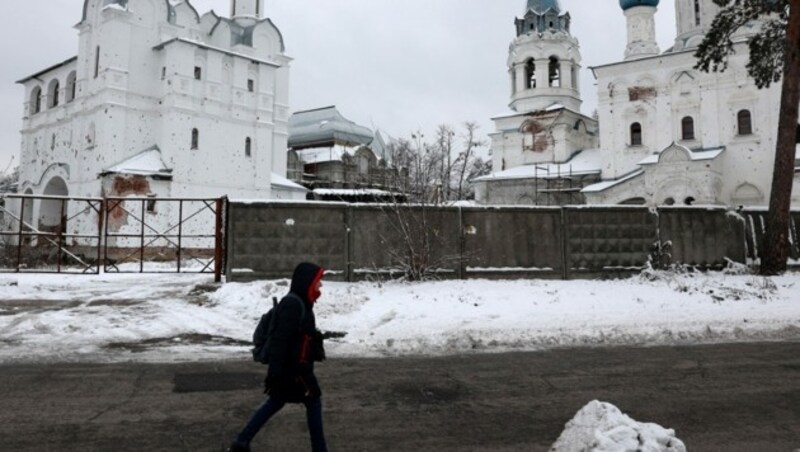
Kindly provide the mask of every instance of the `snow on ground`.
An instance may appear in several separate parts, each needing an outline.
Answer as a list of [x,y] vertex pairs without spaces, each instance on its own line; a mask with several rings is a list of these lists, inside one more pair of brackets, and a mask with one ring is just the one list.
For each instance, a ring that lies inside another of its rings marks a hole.
[[[622,280],[558,281],[552,280],[399,282],[324,283],[323,295],[316,308],[318,325],[322,330],[348,333],[343,338],[326,341],[328,356],[375,357],[401,355],[430,355],[518,350],[541,350],[553,347],[680,344],[800,339],[800,273],[771,278],[731,273],[650,272]],[[61,361],[137,361],[166,362],[195,360],[248,359],[250,337],[260,315],[271,306],[271,298],[285,295],[289,281],[279,280],[213,285],[210,275],[188,274],[116,274],[84,275],[0,274],[0,362]]]
[[613,405],[595,400],[585,406],[566,424],[565,429],[549,452],[568,452],[581,451],[604,452],[632,451],[649,452],[686,452],[686,448],[683,442],[675,437],[675,432],[652,423],[640,423],[630,418]]

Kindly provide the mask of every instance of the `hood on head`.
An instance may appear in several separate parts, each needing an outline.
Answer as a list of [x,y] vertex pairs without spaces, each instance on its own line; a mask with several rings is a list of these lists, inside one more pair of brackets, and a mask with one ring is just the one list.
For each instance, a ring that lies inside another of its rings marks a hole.
[[308,263],[300,263],[295,269],[292,278],[290,289],[291,292],[299,296],[308,302],[315,302],[320,293],[312,294],[311,289],[315,282],[321,279],[324,273],[324,269],[316,264]]

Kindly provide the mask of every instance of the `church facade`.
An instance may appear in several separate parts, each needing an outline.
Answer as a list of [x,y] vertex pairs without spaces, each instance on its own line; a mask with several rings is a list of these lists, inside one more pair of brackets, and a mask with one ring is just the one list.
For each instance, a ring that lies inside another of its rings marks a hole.
[[[753,24],[734,37],[736,49],[725,72],[707,73],[696,70],[694,53],[718,11],[712,0],[676,0],[676,21],[677,35],[673,46],[662,53],[655,40],[655,17],[659,0],[619,0],[628,25],[628,40],[622,60],[591,68],[597,81],[599,140],[593,150],[589,142],[581,153],[594,155],[583,169],[599,175],[594,182],[581,187],[580,193],[587,204],[693,205],[760,206],[768,205],[774,160],[781,90],[780,83],[760,91],[747,73],[748,50],[745,40],[759,25]],[[505,158],[517,165],[504,173],[528,175],[526,179],[516,179],[531,192],[542,183],[535,175],[535,166],[523,161]],[[528,11],[545,8],[553,15],[561,13],[556,0],[528,0]],[[502,171],[486,179],[484,193],[491,192],[491,184],[502,183]],[[504,154],[525,155],[525,147],[516,145],[502,150]],[[500,200],[487,196],[481,202],[519,204],[513,197]],[[800,206],[800,193],[794,189],[793,206]],[[800,172],[796,171],[795,186],[800,188]],[[556,155],[552,163],[565,162]],[[544,104],[552,101],[544,95]]]
[[[200,16],[189,1],[157,0],[85,0],[80,21],[75,27],[78,32],[78,55],[18,81],[25,89],[20,168],[19,194],[83,197],[152,197],[197,198],[221,197],[305,199],[306,189],[285,179],[289,110],[289,65],[281,32],[265,15],[264,0],[230,0],[230,17],[219,16],[213,11]],[[32,203],[24,218],[35,228],[44,229],[60,220],[58,212],[48,212],[48,202]],[[71,231],[82,226],[70,224]]]

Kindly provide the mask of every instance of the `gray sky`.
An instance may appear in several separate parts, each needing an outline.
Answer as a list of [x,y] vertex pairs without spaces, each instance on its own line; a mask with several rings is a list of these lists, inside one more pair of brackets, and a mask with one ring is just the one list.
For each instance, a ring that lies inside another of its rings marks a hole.
[[[347,118],[366,126],[379,127],[395,137],[403,137],[419,129],[430,137],[437,125],[445,123],[456,126],[465,121],[477,122],[483,135],[492,131],[491,117],[507,111],[510,91],[506,65],[509,44],[514,38],[514,18],[523,15],[527,0],[266,0],[267,14],[283,33],[287,54],[293,58],[290,87],[290,107],[294,111],[335,104]],[[78,54],[78,36],[73,26],[80,20],[84,0],[4,0],[6,15],[0,31],[0,54],[5,62],[0,69],[0,172],[4,171],[14,154],[14,165],[18,164],[23,97],[23,88],[13,82]],[[596,89],[589,67],[621,60],[626,42],[625,20],[617,0],[560,0],[562,10],[568,10],[573,18],[572,32],[580,41],[583,59],[582,82],[583,112],[590,115],[596,106]],[[674,0],[662,0],[657,17],[657,39],[663,51],[671,46],[675,35]],[[201,15],[212,8],[220,15],[228,15],[230,0],[190,0]]]

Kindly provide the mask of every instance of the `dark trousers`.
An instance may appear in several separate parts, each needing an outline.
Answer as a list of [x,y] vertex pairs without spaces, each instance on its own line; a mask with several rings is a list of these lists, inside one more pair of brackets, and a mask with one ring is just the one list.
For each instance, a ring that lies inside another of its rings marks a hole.
[[[254,437],[268,420],[285,406],[286,401],[276,397],[269,397],[256,412],[245,427],[237,437],[236,442],[242,446],[248,446]],[[317,452],[327,452],[327,448],[323,430],[322,411],[322,404],[320,396],[303,402],[306,408],[306,417],[312,445],[312,451]]]

